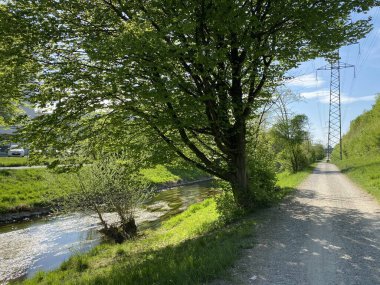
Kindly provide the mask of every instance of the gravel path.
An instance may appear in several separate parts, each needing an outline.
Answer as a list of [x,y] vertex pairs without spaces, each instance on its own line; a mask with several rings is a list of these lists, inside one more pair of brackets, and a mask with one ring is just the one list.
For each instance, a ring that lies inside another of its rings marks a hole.
[[371,197],[356,186],[333,165],[326,163],[319,163],[316,169],[299,187],[293,197],[285,201],[281,205],[262,211],[258,215],[258,222],[256,231],[256,246],[252,249],[246,250],[242,259],[238,261],[228,274],[227,280],[216,280],[213,284],[331,284],[364,284],[373,285],[380,284],[380,205]]

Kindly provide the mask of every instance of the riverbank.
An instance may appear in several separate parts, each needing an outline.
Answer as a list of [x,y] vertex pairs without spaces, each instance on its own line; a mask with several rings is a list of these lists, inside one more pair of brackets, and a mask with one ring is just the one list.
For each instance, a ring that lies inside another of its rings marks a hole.
[[[44,207],[38,208],[38,207],[23,211],[6,213],[0,213],[0,226],[5,225],[11,223],[38,218],[49,215],[55,212],[53,207]],[[191,185],[206,182],[214,179],[211,177],[206,177],[191,181],[185,181],[181,180],[177,182],[170,182],[165,184],[159,185],[156,191],[158,192],[167,190],[178,187]]]
[[[128,241],[122,244],[106,244],[98,246],[87,253],[74,256],[62,264],[59,269],[46,273],[41,272],[23,283],[27,284],[164,284],[197,284],[206,283],[222,275],[233,263],[239,256],[241,249],[253,246],[253,226],[255,222],[254,215],[247,216],[232,224],[226,225],[220,222],[214,199],[208,199],[202,202],[189,207],[186,211],[163,222],[158,229],[144,231],[137,240]],[[279,178],[279,184],[288,191],[297,185],[309,175],[310,169],[301,173],[293,174],[282,174]]]
[[24,166],[28,166],[28,158],[26,157],[0,157],[0,167],[15,167]]
[[[0,210],[0,225],[7,223],[36,217],[49,214],[56,206],[63,195],[69,191],[71,186],[70,181],[73,177],[66,174],[56,174],[52,173],[47,169],[32,169],[8,170],[0,170]],[[197,182],[211,178],[197,169],[159,165],[153,168],[142,170],[142,174],[146,180],[155,185],[156,189],[161,190]]]
[[[75,254],[87,252],[95,246],[108,241],[99,231],[102,227],[96,214],[84,213],[61,213],[57,215],[53,215],[6,225],[0,227],[0,284],[8,281],[26,277],[32,277],[38,271],[49,271],[59,268],[61,264]],[[214,187],[213,182],[209,181],[190,185],[177,187],[158,192],[143,203],[135,212],[136,222],[141,233],[149,229],[157,229],[162,222],[184,211],[190,206],[213,196],[217,191]],[[110,222],[116,222],[117,216],[113,213],[108,213],[103,217]]]

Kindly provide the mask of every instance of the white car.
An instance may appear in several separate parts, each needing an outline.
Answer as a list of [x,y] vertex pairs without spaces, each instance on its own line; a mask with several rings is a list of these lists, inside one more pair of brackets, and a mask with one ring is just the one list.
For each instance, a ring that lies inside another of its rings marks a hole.
[[24,157],[25,155],[25,150],[23,148],[19,148],[17,147],[15,148],[11,148],[8,152],[8,157]]

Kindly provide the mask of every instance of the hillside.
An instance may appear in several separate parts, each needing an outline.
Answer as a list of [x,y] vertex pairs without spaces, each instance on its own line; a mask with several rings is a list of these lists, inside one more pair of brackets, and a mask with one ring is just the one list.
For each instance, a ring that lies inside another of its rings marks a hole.
[[351,122],[349,132],[343,136],[343,160],[341,161],[336,159],[338,156],[337,152],[333,153],[333,162],[337,164],[341,169],[345,173],[380,201],[380,95],[371,110],[364,113]]

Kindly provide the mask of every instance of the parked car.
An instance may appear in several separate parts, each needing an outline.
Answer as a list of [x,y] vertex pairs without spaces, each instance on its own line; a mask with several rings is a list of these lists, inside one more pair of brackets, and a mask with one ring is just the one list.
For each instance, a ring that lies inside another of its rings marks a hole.
[[13,146],[9,149],[8,153],[8,157],[24,157],[25,155],[25,149],[21,148],[17,146]]

